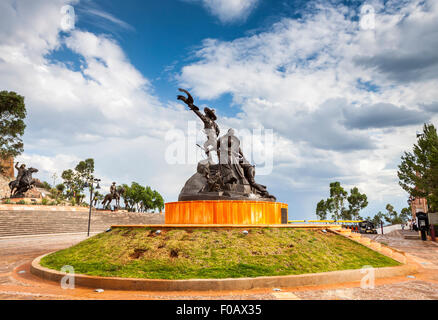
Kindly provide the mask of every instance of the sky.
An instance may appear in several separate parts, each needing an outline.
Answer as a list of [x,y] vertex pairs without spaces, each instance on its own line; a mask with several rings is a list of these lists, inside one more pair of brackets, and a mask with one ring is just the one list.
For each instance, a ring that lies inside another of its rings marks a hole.
[[437,124],[438,104],[438,2],[434,0],[309,1],[277,0],[208,0],[114,1],[92,0],[1,0],[0,5],[0,89],[23,94],[28,112],[24,137],[24,153],[15,160],[40,169],[36,177],[43,180],[60,183],[62,171],[87,158],[95,158],[95,175],[102,179],[103,192],[108,192],[112,181],[122,184],[136,181],[159,191],[167,202],[175,201],[185,182],[196,170],[196,160],[202,159],[202,152],[195,144],[205,141],[200,120],[176,98],[180,87],[189,89],[199,107],[215,108],[222,135],[232,126],[241,137],[243,153],[256,165],[256,181],[265,185],[278,201],[288,203],[290,219],[315,219],[316,202],[329,197],[329,182],[339,181],[346,190],[356,186],[368,196],[369,204],[361,216],[372,216],[391,202],[398,211],[407,206],[407,195],[398,184],[397,167],[404,151],[410,151],[424,122]]

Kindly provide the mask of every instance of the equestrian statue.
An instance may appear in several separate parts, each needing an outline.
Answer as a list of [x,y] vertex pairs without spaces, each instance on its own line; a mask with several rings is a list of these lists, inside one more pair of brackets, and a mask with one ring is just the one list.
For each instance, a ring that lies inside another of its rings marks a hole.
[[37,172],[39,170],[31,167],[27,169],[25,164],[21,164],[21,166],[18,166],[18,162],[14,165],[18,172],[16,180],[10,182],[9,187],[11,191],[10,198],[21,198],[25,196],[24,194],[34,186],[37,180],[32,178],[32,174]]
[[104,199],[102,203],[103,208],[106,208],[114,199],[116,202],[116,208],[120,208],[120,198],[124,195],[125,191],[125,189],[121,186],[117,187],[115,182],[113,182],[110,188],[110,193],[106,195],[105,195]]

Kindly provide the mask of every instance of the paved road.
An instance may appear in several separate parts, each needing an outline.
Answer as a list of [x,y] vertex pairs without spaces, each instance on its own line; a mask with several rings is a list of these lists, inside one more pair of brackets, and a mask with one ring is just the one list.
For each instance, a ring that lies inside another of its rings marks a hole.
[[286,300],[309,299],[328,299],[332,300],[351,299],[438,299],[438,245],[430,242],[424,242],[416,240],[405,240],[399,237],[392,237],[381,235],[374,236],[377,240],[390,246],[404,251],[410,254],[412,258],[421,265],[421,272],[412,277],[401,277],[376,281],[374,289],[361,289],[358,282],[340,285],[305,288],[293,288],[276,291],[272,289],[210,293],[192,292],[177,293],[109,291],[98,293],[89,288],[77,288],[73,290],[63,290],[59,284],[42,280],[29,273],[29,263],[36,257],[42,254],[68,247],[86,238],[86,234],[64,234],[59,235],[32,236],[16,238],[0,238],[0,299],[196,299],[231,299],[235,300],[244,299],[256,300],[261,299],[282,299]]

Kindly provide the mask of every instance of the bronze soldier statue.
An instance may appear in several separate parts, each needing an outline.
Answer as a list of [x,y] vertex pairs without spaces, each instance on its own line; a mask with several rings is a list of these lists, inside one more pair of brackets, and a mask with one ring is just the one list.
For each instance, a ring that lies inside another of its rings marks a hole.
[[22,166],[18,167],[19,162],[16,162],[15,167],[17,170],[17,176],[16,181],[20,182],[22,178],[26,171],[26,166],[25,164],[21,164],[21,165]]
[[276,198],[276,197],[272,195],[271,196],[267,190],[266,186],[259,184],[255,181],[255,165],[251,165],[242,154],[242,158],[240,160],[240,164],[244,171],[245,175],[245,177],[251,186],[252,187],[263,197],[273,199],[275,202]]
[[234,133],[234,129],[230,128],[225,135],[218,139],[217,144],[219,162],[223,179],[225,184],[230,183],[235,183],[244,182],[245,177],[243,168],[240,165],[240,160],[243,156],[240,146],[240,140],[236,137]]
[[110,194],[111,194],[114,199],[115,197],[117,192],[116,183],[117,182],[113,182],[110,188]]
[[204,109],[205,114],[202,114],[197,106],[195,106],[193,98],[188,91],[180,88],[179,91],[183,92],[187,94],[187,98],[179,94],[177,98],[187,104],[190,109],[203,121],[204,125],[204,131],[207,137],[207,141],[203,144],[203,149],[206,153],[207,157],[211,158],[210,151],[217,151],[217,139],[220,133],[220,129],[216,123],[217,117],[214,110],[206,107]]
[[107,205],[111,204],[112,200],[116,200],[116,208],[120,208],[120,199],[125,193],[125,189],[121,186],[117,187],[115,182],[113,182],[110,188],[110,193],[106,195],[105,196],[102,202],[102,205],[104,209],[108,206]]

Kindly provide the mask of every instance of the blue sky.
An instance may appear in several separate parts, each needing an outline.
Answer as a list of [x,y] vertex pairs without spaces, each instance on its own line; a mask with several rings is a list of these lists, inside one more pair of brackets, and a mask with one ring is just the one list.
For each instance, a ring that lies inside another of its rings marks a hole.
[[[195,121],[198,126],[197,142],[203,143],[200,122],[176,98],[178,86],[190,89],[198,106],[207,105],[216,109],[222,133],[232,126],[243,134],[257,129],[274,130],[273,169],[265,175],[262,163],[257,163],[257,180],[281,201],[289,204],[290,219],[314,218],[316,203],[328,195],[329,182],[338,181],[347,189],[356,186],[368,195],[370,204],[363,214],[372,216],[391,202],[399,210],[406,205],[406,195],[398,185],[396,173],[402,152],[411,148],[424,122],[436,123],[438,99],[438,4],[431,0],[310,1],[224,0],[107,1],[89,0],[5,0],[0,3],[0,88],[25,95],[28,112],[24,154],[17,159],[40,169],[39,179],[51,181],[52,174],[72,167],[80,160],[92,156],[96,162],[96,174],[102,178],[105,192],[111,182],[128,183],[135,181],[150,185],[162,193],[167,201],[175,201],[185,181],[195,172],[196,163],[170,163],[167,154],[172,145],[168,134],[187,134],[189,124]],[[76,13],[75,29],[61,29],[61,7],[72,4]],[[270,150],[265,141],[242,148],[252,155]],[[193,142],[185,142],[185,155],[200,154]]]
[[[96,33],[110,34],[122,47],[128,58],[135,67],[151,80],[157,95],[164,100],[174,99],[178,83],[174,78],[176,72],[189,61],[194,59],[190,56],[201,44],[204,39],[213,38],[228,41],[268,28],[271,24],[278,21],[283,17],[298,17],[305,8],[306,1],[285,1],[281,0],[257,1],[256,5],[247,18],[238,19],[233,21],[222,23],[219,18],[207,13],[205,8],[197,2],[172,0],[156,1],[141,1],[137,0],[121,1],[99,1],[83,1],[74,6],[77,17],[76,27]],[[217,99],[200,102],[212,104],[219,111],[225,115],[230,116],[236,115],[238,108],[231,106],[232,99],[230,95],[225,94]],[[49,55],[53,60],[78,62],[79,57],[64,48],[60,48]],[[88,12],[94,10],[108,14],[124,22],[126,26],[120,25],[98,17]],[[76,69],[79,63],[75,63]]]

